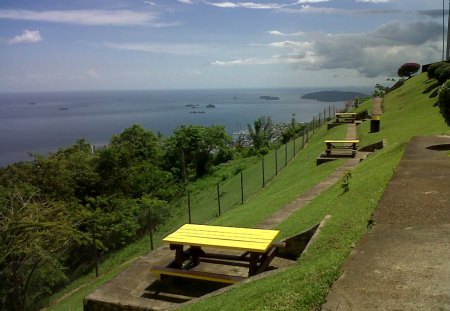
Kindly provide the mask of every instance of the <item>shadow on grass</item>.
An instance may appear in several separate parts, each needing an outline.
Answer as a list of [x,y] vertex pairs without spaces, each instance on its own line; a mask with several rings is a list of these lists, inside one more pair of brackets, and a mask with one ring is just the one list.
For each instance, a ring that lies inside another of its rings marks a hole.
[[431,92],[433,92],[430,94],[430,98],[433,98],[437,96],[438,87],[441,85],[437,82],[435,82],[435,83],[426,88],[422,93],[423,94],[427,94]]

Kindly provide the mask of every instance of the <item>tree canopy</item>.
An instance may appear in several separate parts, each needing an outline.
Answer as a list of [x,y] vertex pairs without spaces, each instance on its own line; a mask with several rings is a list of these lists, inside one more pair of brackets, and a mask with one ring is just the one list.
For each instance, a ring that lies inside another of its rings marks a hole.
[[417,63],[404,63],[399,67],[398,72],[397,71],[399,77],[406,77],[410,78],[412,74],[417,73],[421,66]]

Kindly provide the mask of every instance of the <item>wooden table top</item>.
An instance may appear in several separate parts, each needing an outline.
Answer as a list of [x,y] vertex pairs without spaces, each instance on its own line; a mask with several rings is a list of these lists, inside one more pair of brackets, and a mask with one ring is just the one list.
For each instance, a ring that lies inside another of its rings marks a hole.
[[217,226],[189,224],[185,224],[177,230],[163,239],[166,243],[205,247],[223,248],[237,250],[265,253],[279,234],[278,230],[255,229]]

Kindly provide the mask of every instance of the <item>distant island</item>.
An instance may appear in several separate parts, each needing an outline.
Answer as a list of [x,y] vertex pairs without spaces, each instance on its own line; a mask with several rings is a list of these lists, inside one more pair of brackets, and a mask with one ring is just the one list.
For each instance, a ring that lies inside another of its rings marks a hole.
[[331,91],[322,91],[305,94],[300,98],[305,99],[311,99],[324,102],[333,102],[346,101],[351,100],[357,97],[364,98],[364,97],[368,97],[369,95],[358,92],[354,92],[338,91],[335,90]]
[[258,98],[268,100],[280,100],[280,99],[279,97],[271,96],[261,96]]

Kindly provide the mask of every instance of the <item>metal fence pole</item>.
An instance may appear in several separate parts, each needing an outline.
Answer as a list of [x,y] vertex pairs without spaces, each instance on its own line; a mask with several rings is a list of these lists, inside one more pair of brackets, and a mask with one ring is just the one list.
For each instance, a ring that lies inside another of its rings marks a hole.
[[218,215],[221,216],[221,211],[220,196],[220,187],[218,182],[217,185],[217,193],[218,209]]
[[314,135],[315,123],[315,117],[313,115],[312,127],[312,131]]
[[96,227],[94,221],[91,226],[92,244],[94,254],[95,268],[95,273],[97,279],[99,276],[99,261],[97,248],[96,243]]
[[265,188],[265,170],[264,159],[264,155],[262,155],[262,187]]
[[294,136],[293,145],[293,157],[297,156],[296,155],[296,139]]
[[287,166],[288,160],[288,143],[286,143],[285,146],[285,166]]
[[275,151],[275,175],[279,174],[278,173],[278,148],[276,148]]
[[242,170],[240,174],[241,184],[241,204],[244,204],[244,193],[243,178],[243,174]]
[[190,192],[188,192],[188,214],[189,224],[191,224],[191,203]]
[[151,210],[149,206],[148,211],[148,222],[149,230],[150,244],[152,252],[154,250],[153,235],[152,221],[151,214]]

